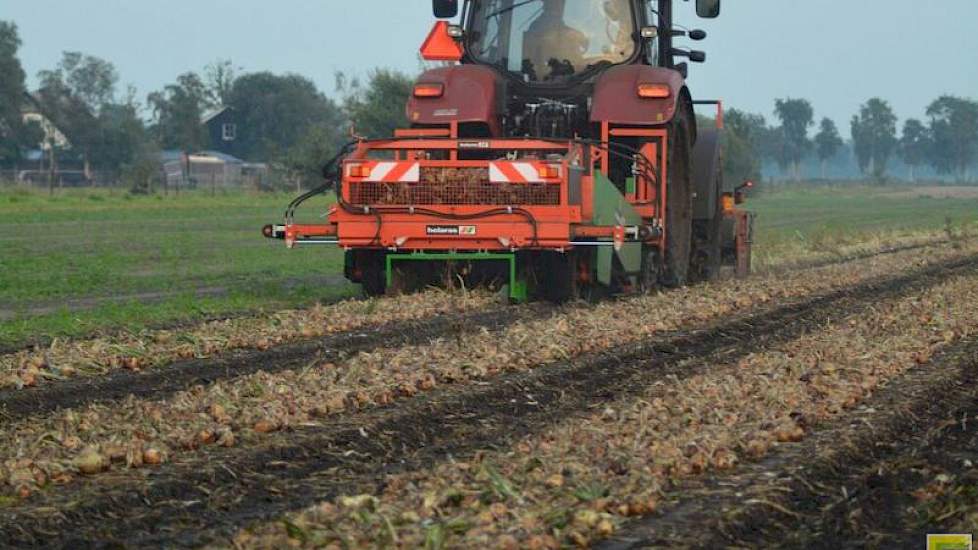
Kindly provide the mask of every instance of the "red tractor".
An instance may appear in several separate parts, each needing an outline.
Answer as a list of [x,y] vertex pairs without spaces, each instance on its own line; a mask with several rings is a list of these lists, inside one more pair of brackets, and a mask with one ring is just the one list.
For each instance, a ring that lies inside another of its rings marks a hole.
[[[676,38],[705,39],[706,32],[680,30],[673,22],[673,0],[463,0],[433,0],[437,23],[420,51],[426,59],[446,63],[419,76],[406,108],[410,126],[384,139],[360,139],[348,145],[325,169],[327,184],[300,197],[289,206],[284,225],[265,226],[265,237],[284,239],[288,246],[335,243],[346,251],[345,275],[372,296],[453,281],[507,285],[511,299],[540,298],[560,302],[593,293],[620,293],[716,278],[724,265],[734,265],[741,277],[749,272],[752,216],[736,208],[750,183],[735,188],[722,182],[720,137],[724,121],[721,101],[695,101],[686,85],[688,62],[704,62],[704,52],[675,47]],[[323,225],[295,224],[294,211],[305,200],[335,188],[336,202]],[[698,104],[715,107],[716,123],[701,128],[693,111]],[[718,17],[720,0],[695,0],[699,17]]]

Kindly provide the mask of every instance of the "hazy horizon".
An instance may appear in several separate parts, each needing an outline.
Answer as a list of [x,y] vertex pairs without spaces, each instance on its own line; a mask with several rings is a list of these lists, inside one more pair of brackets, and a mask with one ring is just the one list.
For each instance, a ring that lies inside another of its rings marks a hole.
[[[419,69],[417,50],[433,22],[429,0],[356,2],[293,0],[285,10],[281,5],[251,0],[174,1],[148,4],[113,0],[5,0],[0,17],[18,24],[23,44],[19,55],[33,89],[38,71],[55,67],[63,51],[76,50],[112,61],[120,74],[120,93],[130,84],[137,88],[139,99],[171,82],[181,73],[200,70],[218,59],[229,59],[244,71],[294,72],[312,79],[326,94],[334,96],[334,74],[338,71],[360,75],[380,66],[411,73]],[[848,121],[863,101],[876,95],[891,102],[900,118],[923,117],[927,104],[943,93],[978,98],[978,37],[972,32],[978,17],[978,1],[946,0],[922,12],[912,0],[876,0],[846,4],[843,14],[825,12],[837,2],[792,2],[789,9],[783,0],[726,1],[722,18],[707,21],[694,18],[690,5],[681,5],[681,23],[709,31],[709,39],[693,46],[708,51],[708,63],[692,66],[689,84],[698,98],[722,98],[727,105],[771,117],[775,98],[804,97],[813,103],[817,117],[830,116],[848,136]]]

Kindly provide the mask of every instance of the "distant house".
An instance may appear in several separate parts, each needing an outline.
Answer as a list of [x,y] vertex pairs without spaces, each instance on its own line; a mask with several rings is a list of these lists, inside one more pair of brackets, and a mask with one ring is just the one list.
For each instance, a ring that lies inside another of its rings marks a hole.
[[238,144],[240,126],[233,107],[223,107],[204,116],[201,122],[206,128],[209,137],[211,150],[227,155],[236,156],[241,156],[240,146]]
[[36,124],[42,132],[40,141],[24,152],[16,177],[17,181],[24,183],[54,183],[60,186],[88,184],[91,180],[91,174],[79,169],[77,160],[69,153],[73,145],[65,134],[44,114],[36,97],[29,93],[24,93],[20,111],[23,124]]
[[42,113],[39,103],[35,97],[28,93],[25,93],[21,113],[22,119],[24,123],[37,123],[40,127],[44,134],[42,142],[37,145],[38,149],[46,152],[51,150],[52,146],[60,150],[69,149],[71,146],[70,142],[61,130],[49,119]]

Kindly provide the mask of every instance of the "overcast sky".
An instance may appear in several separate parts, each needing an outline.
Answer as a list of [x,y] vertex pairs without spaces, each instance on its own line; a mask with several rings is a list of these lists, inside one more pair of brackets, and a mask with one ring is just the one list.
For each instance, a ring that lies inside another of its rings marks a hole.
[[[247,71],[295,72],[307,76],[331,94],[336,70],[364,74],[369,68],[382,66],[411,71],[418,69],[417,49],[432,24],[429,0],[63,0],[0,0],[0,18],[17,23],[24,43],[20,56],[32,82],[38,70],[54,67],[63,50],[77,50],[110,60],[119,70],[122,85],[135,85],[141,98],[189,70],[199,70],[216,59],[229,59]],[[848,134],[848,120],[862,102],[875,94],[890,100],[901,117],[921,117],[928,102],[944,92],[978,98],[978,0],[725,0],[723,17],[710,21],[694,20],[690,6],[682,6],[682,23],[707,29],[711,36],[700,46],[708,52],[708,63],[693,66],[689,80],[695,97],[722,97],[727,104],[771,116],[775,97],[806,97],[813,102],[817,116],[830,116]]]

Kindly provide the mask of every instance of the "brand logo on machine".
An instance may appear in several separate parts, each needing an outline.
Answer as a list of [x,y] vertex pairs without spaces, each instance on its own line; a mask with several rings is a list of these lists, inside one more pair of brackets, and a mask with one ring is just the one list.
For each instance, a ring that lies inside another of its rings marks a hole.
[[433,236],[475,236],[477,233],[476,226],[437,225],[429,225],[426,229],[427,234]]
[[461,141],[457,144],[459,149],[486,149],[490,148],[490,141]]
[[969,534],[927,534],[927,550],[973,550],[973,537]]

